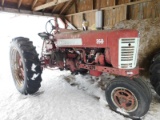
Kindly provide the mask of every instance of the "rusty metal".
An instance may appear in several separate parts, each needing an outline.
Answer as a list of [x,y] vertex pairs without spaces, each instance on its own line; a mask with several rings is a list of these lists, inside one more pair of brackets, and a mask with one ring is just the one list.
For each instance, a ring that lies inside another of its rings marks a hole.
[[121,87],[117,87],[119,88],[116,88],[112,91],[111,96],[111,98],[113,102],[115,105],[116,106],[123,109],[127,112],[132,112],[136,110],[138,106],[138,101],[134,94],[129,90],[125,88]]
[[22,59],[19,52],[15,49],[14,48],[11,54],[11,59],[13,60],[11,64],[13,66],[11,67],[13,74],[14,79],[15,77],[16,82],[19,87],[22,87],[24,83],[24,71]]
[[[126,76],[131,77],[139,75],[139,68],[137,67],[133,69],[129,70],[124,69],[120,69],[116,68],[103,66],[93,65],[89,65],[85,64],[77,63],[78,68],[82,68],[90,70],[96,70],[96,71],[108,73],[121,76]],[[133,74],[130,74],[131,73]]]

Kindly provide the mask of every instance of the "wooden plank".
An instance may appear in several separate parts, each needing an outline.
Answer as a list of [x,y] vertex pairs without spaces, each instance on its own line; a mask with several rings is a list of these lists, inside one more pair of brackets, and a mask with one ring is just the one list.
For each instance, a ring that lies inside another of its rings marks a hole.
[[109,10],[109,17],[110,15],[109,22],[109,26],[112,27],[112,17],[113,15],[111,10]]
[[94,24],[95,26],[96,21],[95,23],[96,20],[94,19],[96,19],[95,14],[95,12],[91,12],[93,13],[89,13],[85,14],[85,20],[88,21],[89,25],[88,24],[88,28],[91,28]]
[[32,5],[32,9],[33,9],[38,1],[39,0],[34,0]]
[[104,0],[98,1],[100,0],[94,0],[94,8],[97,9],[100,7],[101,8],[105,7],[114,6],[115,4],[115,0]]
[[121,8],[124,10],[123,14],[124,12],[123,16],[123,20],[127,20],[127,6],[125,6]]
[[156,17],[160,17],[160,1],[158,1],[156,5],[156,10],[157,12]]
[[100,9],[101,7],[101,0],[98,0],[100,1],[96,4],[98,4],[98,8],[96,9]]
[[76,3],[75,3],[68,9],[67,9],[65,13],[67,14],[71,14],[76,13],[76,5],[75,7]]
[[101,8],[112,6],[115,6],[115,1],[117,0],[102,0],[101,4]]
[[116,22],[115,20],[116,23],[119,22],[120,18],[119,20],[119,13],[118,15],[119,11],[118,13],[119,9],[118,7],[115,11],[116,12],[115,16],[116,14]]
[[73,16],[70,16],[65,18],[71,23],[73,22],[71,20],[73,19],[71,17]]
[[82,14],[78,14],[80,15],[73,16],[72,19],[74,21],[70,22],[74,24],[73,25],[77,27],[79,29],[81,29],[82,28],[83,16]]
[[104,28],[108,29],[112,28],[115,24],[121,21],[126,20],[126,10],[127,6],[122,6],[112,9],[108,10],[104,10]]
[[77,5],[78,7],[77,3],[78,5],[77,0],[76,1],[74,5],[74,9],[76,14],[78,12],[78,8]]
[[139,13],[138,17],[139,19],[143,19],[143,4],[141,4],[143,3],[139,4]]
[[155,6],[154,2],[150,3],[152,4],[152,12],[151,10],[152,14],[152,18],[155,18],[155,14],[156,10],[155,11]]
[[73,30],[77,30],[75,26],[72,25],[69,21],[65,19],[65,24],[66,22],[68,26]]
[[120,22],[123,18],[123,11],[122,7],[118,8],[121,10],[119,10],[120,20],[119,18]]
[[18,5],[18,9],[19,9],[21,5],[23,0],[19,0]]
[[108,19],[108,10],[105,10],[104,13],[104,26],[108,26],[109,22],[108,21],[109,17]]
[[94,1],[90,0],[81,0],[77,1],[77,6],[76,4],[78,12],[80,12],[88,10],[92,10],[92,2]]
[[33,11],[37,11],[47,8],[60,4],[64,2],[68,2],[70,0],[55,0],[51,2],[49,2],[47,3],[33,8]]
[[150,2],[147,3],[147,9],[146,7],[147,11],[146,10],[147,14],[146,18],[150,18],[151,10],[150,11],[151,5],[150,7]]
[[62,10],[66,3],[61,3],[63,4],[59,4],[53,7],[53,8],[54,9],[50,8],[50,11],[54,11],[51,13],[55,13],[59,14],[61,10]]
[[1,2],[1,6],[5,6],[4,5],[5,0],[2,0]]
[[68,4],[65,4],[65,5],[61,11],[60,14],[62,14],[67,10],[65,9],[69,9],[75,2],[75,0],[70,0],[66,3]]
[[[128,19],[132,19],[134,20],[141,19],[154,18],[157,16],[155,15],[157,10],[156,8],[157,2],[155,5],[154,1],[149,1],[151,2],[145,2],[138,4],[132,5],[130,6],[129,17]],[[158,9],[160,7],[159,5]]]
[[94,6],[94,0],[92,0],[92,10],[96,8],[94,8],[95,4]]
[[52,9],[52,13],[54,13],[56,10],[58,5],[56,6]]
[[110,10],[112,11],[112,26],[116,23],[116,19],[115,16],[116,18],[115,11],[117,8],[115,9]]
[[116,5],[125,4],[131,2],[131,0],[116,0]]
[[143,3],[143,19],[147,18],[147,7],[148,3],[146,2],[147,3]]
[[[145,2],[150,2],[153,0],[140,0],[142,1],[133,2],[120,5],[119,5],[108,7],[101,8],[101,10],[111,10],[111,9],[119,7],[128,5],[132,5],[139,4]],[[96,9],[94,10],[90,10],[76,13],[72,14],[65,15],[67,16],[78,15],[78,14],[89,13],[96,11],[98,10]]]

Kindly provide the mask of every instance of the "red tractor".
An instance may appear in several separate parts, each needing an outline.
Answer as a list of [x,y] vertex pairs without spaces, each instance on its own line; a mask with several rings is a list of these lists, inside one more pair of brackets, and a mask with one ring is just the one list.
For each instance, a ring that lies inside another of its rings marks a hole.
[[[50,25],[52,29],[51,28],[50,32],[39,33],[39,35],[43,40],[42,54],[39,60],[38,55],[32,43],[28,38],[18,37],[13,39],[11,43],[10,54],[10,59],[11,69],[13,77],[16,87],[20,93],[27,95],[37,92],[41,85],[42,80],[41,76],[43,68],[50,67],[50,68],[57,67],[61,70],[70,70],[72,74],[84,74],[88,73],[93,76],[99,77],[103,72],[118,76],[108,84],[105,91],[107,101],[111,109],[115,111],[123,110],[128,116],[133,117],[140,117],[145,115],[149,109],[151,101],[152,95],[150,90],[144,81],[138,78],[140,69],[136,66],[137,62],[138,51],[139,45],[139,34],[137,30],[112,30],[108,31],[104,30],[86,31],[71,30],[63,29],[59,29],[58,24],[56,18],[55,20],[50,20],[47,22],[46,26]],[[52,22],[54,21],[54,26]],[[53,34],[50,33],[53,32]]]

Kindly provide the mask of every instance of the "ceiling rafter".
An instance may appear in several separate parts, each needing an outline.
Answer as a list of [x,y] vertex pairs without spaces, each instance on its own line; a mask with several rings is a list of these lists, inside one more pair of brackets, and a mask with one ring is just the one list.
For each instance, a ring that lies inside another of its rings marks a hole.
[[38,1],[39,0],[34,0],[32,5],[32,9],[33,9]]
[[2,0],[1,2],[1,6],[5,6],[4,5],[5,0]]
[[57,8],[58,5],[54,7],[52,11],[53,14]]
[[52,7],[59,4],[70,1],[68,0],[55,0],[51,2],[49,2],[47,3],[33,8],[33,11],[37,11],[50,7]]
[[74,4],[76,0],[69,0],[67,4],[65,4],[65,5],[61,11],[60,14],[62,14]]
[[19,9],[21,5],[23,0],[19,0],[18,5],[18,9]]
[[[48,3],[48,0],[46,0],[45,3],[45,4]],[[42,11],[44,12],[46,8],[45,7]],[[55,0],[51,0],[53,1]]]
[[46,13],[38,12],[34,12],[30,10],[24,10],[20,9],[20,10],[16,8],[17,9],[13,8],[9,8],[5,9],[6,8],[2,9],[4,8],[0,6],[0,12],[5,12],[12,13],[16,13],[26,15],[24,14],[28,15],[32,15],[43,16],[58,17],[65,17],[62,15],[56,14]]

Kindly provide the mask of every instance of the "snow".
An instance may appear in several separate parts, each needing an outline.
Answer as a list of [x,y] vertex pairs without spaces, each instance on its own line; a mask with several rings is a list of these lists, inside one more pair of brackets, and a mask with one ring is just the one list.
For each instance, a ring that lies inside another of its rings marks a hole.
[[123,109],[119,108],[118,107],[116,111],[121,113],[125,115],[130,115]]
[[36,65],[34,64],[32,64],[31,69],[33,71],[35,71]]
[[33,74],[33,75],[31,79],[34,80],[39,76],[39,72],[38,74]]
[[[102,75],[101,78],[92,77],[89,75],[84,76],[80,75],[72,76],[69,71],[64,71],[44,69],[42,76],[43,80],[41,86],[41,87],[37,93],[33,95],[22,95],[16,90],[11,74],[10,70],[9,57],[9,47],[11,39],[16,34],[20,35],[24,29],[25,35],[30,37],[34,40],[34,44],[39,45],[41,39],[34,35],[38,34],[35,32],[39,32],[43,27],[35,17],[30,20],[30,25],[24,24],[23,28],[19,34],[15,31],[20,27],[18,25],[15,30],[14,26],[22,20],[24,20],[23,22],[28,19],[31,19],[31,17],[22,16],[12,15],[8,15],[7,21],[4,17],[0,15],[0,17],[3,17],[2,22],[0,22],[0,27],[1,25],[0,32],[0,37],[1,41],[0,48],[1,59],[0,64],[1,67],[0,72],[0,120],[118,120],[116,119],[123,120],[128,120],[130,119],[116,113],[109,109],[108,105],[105,99],[105,94],[104,89],[109,81],[115,77],[105,74]],[[141,119],[146,120],[160,120],[160,97],[156,95],[156,94],[152,89],[153,95],[153,100],[149,112]],[[38,28],[34,31],[27,30],[29,25],[37,27]],[[3,23],[11,27],[10,29],[3,27]],[[37,23],[33,24],[34,19],[36,19]],[[41,50],[41,46],[37,46],[39,52],[40,48]],[[12,22],[8,20],[8,18],[12,18]],[[41,18],[45,21],[47,21],[46,18]],[[29,31],[28,36],[26,31]],[[12,36],[7,34],[12,33]],[[16,18],[9,17],[11,16],[16,17]],[[39,29],[41,25],[41,29]]]

